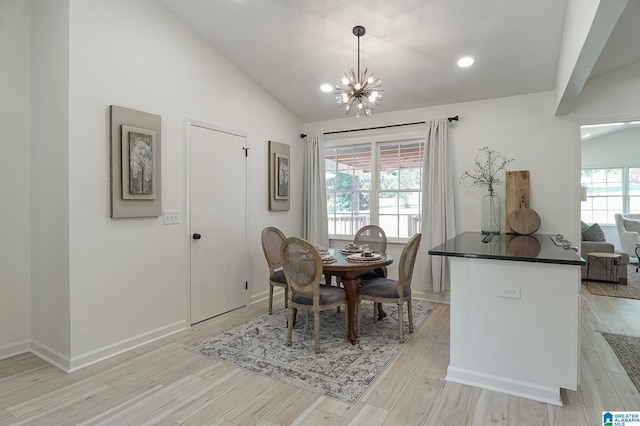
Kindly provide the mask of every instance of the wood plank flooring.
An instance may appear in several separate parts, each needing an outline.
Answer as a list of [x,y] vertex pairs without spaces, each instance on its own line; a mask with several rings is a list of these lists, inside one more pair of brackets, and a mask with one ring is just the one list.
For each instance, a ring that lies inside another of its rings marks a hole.
[[596,296],[583,289],[581,325],[581,366],[580,385],[577,391],[562,391],[564,406],[558,407],[500,393],[444,381],[449,360],[449,305],[433,302],[434,310],[394,360],[369,388],[355,405],[351,406],[183,350],[185,346],[221,332],[267,311],[266,301],[201,323],[188,330],[130,351],[70,374],[65,374],[30,353],[0,360],[0,425],[144,425],[404,425],[601,425],[601,411],[606,410],[640,410],[640,395],[600,332],[640,335],[640,301]]

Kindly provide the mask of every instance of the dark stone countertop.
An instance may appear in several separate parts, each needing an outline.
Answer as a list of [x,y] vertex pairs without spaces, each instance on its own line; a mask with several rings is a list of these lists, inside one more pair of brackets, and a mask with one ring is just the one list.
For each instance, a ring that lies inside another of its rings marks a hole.
[[429,250],[429,255],[490,259],[513,261],[575,265],[582,265],[586,262],[571,248],[566,249],[555,244],[556,236],[545,234],[533,234],[529,236],[513,234],[497,234],[487,243],[482,242],[484,235],[479,232],[466,231],[440,245]]

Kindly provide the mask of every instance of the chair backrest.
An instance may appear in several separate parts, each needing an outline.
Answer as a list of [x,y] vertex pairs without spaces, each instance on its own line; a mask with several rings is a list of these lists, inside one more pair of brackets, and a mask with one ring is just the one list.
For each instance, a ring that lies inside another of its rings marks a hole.
[[263,229],[261,236],[263,251],[269,267],[272,272],[282,267],[281,252],[281,247],[286,238],[285,233],[274,227],[267,227]]
[[310,293],[314,293],[314,305],[319,304],[319,285],[323,271],[323,265],[321,257],[316,248],[310,243],[305,240],[295,237],[290,237],[285,240],[281,250],[282,264],[287,281],[292,292]]
[[631,219],[635,221],[640,220],[640,214],[614,214],[621,249],[631,256],[635,257],[636,244],[640,243],[640,233],[636,230],[626,228],[625,220]]
[[413,236],[405,246],[402,251],[398,265],[399,271],[398,290],[399,294],[403,295],[403,288],[410,288],[416,258],[421,239],[421,234],[419,233]]
[[383,229],[376,225],[366,225],[358,230],[354,237],[354,244],[359,245],[368,245],[370,249],[377,253],[383,254],[386,253],[387,241],[386,234]]

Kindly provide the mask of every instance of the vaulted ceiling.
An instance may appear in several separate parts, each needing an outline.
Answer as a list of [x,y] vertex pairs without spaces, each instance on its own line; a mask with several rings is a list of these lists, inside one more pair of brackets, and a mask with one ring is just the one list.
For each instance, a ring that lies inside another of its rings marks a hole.
[[[338,109],[334,94],[320,92],[320,85],[324,83],[335,85],[344,74],[357,66],[357,38],[351,33],[354,25],[363,25],[367,32],[361,39],[361,69],[367,68],[383,80],[382,100],[374,113],[554,90],[563,35],[568,0],[340,0],[160,0],[172,12],[303,121],[311,122],[345,117],[344,109]],[[630,0],[598,59],[588,72],[591,78],[640,60],[640,0]],[[460,69],[455,62],[465,54],[475,58],[474,66]]]

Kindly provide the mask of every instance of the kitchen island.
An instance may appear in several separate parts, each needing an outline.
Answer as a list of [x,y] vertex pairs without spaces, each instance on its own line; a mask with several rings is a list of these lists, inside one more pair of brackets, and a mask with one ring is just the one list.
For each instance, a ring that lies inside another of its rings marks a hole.
[[428,251],[430,255],[448,256],[450,260],[451,284],[450,301],[451,305],[450,360],[446,380],[510,394],[561,406],[560,388],[576,390],[579,376],[579,350],[580,268],[585,262],[574,250],[557,245],[556,236],[537,234],[529,236],[503,234],[494,236],[487,242],[482,242],[485,236],[478,232],[465,232]]

